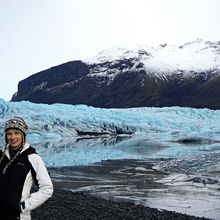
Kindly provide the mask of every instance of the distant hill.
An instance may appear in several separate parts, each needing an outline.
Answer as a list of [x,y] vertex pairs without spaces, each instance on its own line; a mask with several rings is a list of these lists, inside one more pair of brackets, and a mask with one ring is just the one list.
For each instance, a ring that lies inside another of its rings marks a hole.
[[16,101],[27,100],[36,103],[45,103],[84,104],[96,107],[111,108],[144,107],[151,107],[178,106],[202,108],[206,107],[212,109],[220,109],[220,42],[214,42],[199,40],[178,46],[164,44],[157,47],[148,47],[140,45],[117,47],[113,47],[100,53],[94,57],[81,61],[73,61],[59,65],[35,74],[19,82],[17,93],[12,97],[12,101]]

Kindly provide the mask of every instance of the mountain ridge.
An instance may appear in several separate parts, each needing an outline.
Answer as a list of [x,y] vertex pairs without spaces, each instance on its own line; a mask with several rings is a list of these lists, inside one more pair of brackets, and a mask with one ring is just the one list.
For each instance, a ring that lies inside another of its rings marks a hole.
[[146,47],[138,45],[113,47],[101,52],[95,56],[85,60],[71,61],[37,73],[19,82],[18,87],[18,92],[12,97],[12,101],[17,101],[26,100],[37,103],[45,103],[84,104],[96,107],[112,108],[145,107],[182,106],[187,107],[220,109],[220,96],[219,92],[220,86],[220,41],[216,42],[206,41],[200,39],[178,46],[163,44],[156,47]]

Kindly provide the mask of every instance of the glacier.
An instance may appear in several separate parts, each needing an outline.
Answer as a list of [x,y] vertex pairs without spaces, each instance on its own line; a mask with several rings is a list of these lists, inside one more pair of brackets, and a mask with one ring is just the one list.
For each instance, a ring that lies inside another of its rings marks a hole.
[[93,163],[108,159],[112,159],[133,158],[137,159],[152,158],[182,158],[199,155],[220,150],[220,110],[184,108],[177,107],[151,108],[144,107],[140,108],[118,109],[108,109],[96,108],[84,105],[75,105],[55,104],[51,105],[43,104],[34,104],[27,101],[17,102],[10,102],[0,99],[0,115],[1,145],[4,145],[4,132],[3,134],[4,123],[10,118],[16,115],[24,118],[29,127],[27,138],[31,145],[35,147],[39,153],[44,159],[47,166],[68,166]]
[[[204,217],[220,220],[220,194],[219,190],[220,176],[220,110],[201,109],[177,107],[149,108],[108,109],[96,108],[84,105],[77,105],[55,104],[51,105],[43,104],[35,104],[27,101],[15,102],[10,102],[0,99],[0,124],[1,146],[4,147],[4,123],[13,116],[19,116],[25,119],[29,128],[27,135],[28,142],[33,146],[42,157],[51,174],[54,183],[58,184],[66,181],[69,191],[83,191],[109,199],[130,201],[136,204]],[[148,188],[145,181],[150,178],[157,182],[162,188]],[[155,169],[164,172],[165,176],[160,178],[149,173],[155,173]],[[148,169],[147,164],[150,160],[154,165],[153,169]]]

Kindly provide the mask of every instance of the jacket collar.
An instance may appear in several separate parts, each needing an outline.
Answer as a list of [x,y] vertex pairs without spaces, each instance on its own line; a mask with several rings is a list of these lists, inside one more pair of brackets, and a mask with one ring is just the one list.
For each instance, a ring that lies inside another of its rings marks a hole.
[[[21,153],[28,149],[30,147],[28,143],[29,142],[26,142],[21,152]],[[7,146],[6,151],[6,155],[9,159],[10,157],[9,150],[9,146]]]

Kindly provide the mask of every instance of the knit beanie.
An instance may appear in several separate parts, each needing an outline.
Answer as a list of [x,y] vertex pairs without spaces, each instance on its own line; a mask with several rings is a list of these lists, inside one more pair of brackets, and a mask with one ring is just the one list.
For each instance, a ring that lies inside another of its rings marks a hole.
[[[11,129],[19,131],[22,135],[24,139],[23,141],[24,141],[26,137],[26,133],[28,129],[28,127],[25,122],[22,118],[15,116],[17,117],[15,117],[11,119],[6,122],[4,130],[5,130],[5,134],[6,134],[7,131]],[[5,138],[6,143],[7,143],[7,139],[5,135]]]

